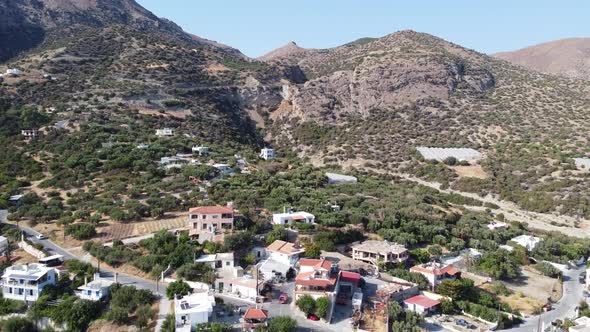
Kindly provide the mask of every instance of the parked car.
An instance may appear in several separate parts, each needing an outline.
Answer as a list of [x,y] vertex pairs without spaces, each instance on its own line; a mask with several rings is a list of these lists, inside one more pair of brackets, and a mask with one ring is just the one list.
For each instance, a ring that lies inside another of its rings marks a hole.
[[476,327],[476,326],[468,322],[463,319],[455,319],[455,324],[461,326],[471,329],[475,329]]
[[39,240],[43,240],[48,239],[42,234],[37,234],[35,237]]
[[553,307],[551,305],[547,305],[543,307],[543,310],[546,312],[553,310]]
[[314,314],[310,314],[306,317],[310,320],[315,321],[319,321],[319,317]]
[[579,282],[581,283],[585,283],[586,279],[586,272],[582,272],[579,276]]
[[585,290],[583,292],[583,296],[586,297],[590,297],[590,292],[589,292]]
[[288,302],[288,295],[285,293],[281,293],[278,299],[278,301],[280,304],[284,304]]

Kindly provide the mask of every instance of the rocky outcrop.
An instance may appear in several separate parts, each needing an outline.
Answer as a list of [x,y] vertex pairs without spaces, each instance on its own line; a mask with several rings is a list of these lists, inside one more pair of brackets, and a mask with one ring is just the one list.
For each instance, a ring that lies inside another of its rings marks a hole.
[[299,67],[309,80],[291,86],[288,100],[292,105],[292,112],[283,112],[273,118],[296,117],[303,120],[314,120],[333,122],[347,115],[367,115],[372,110],[382,110],[393,109],[405,104],[413,104],[425,99],[432,99],[445,102],[457,89],[468,90],[472,93],[482,93],[495,87],[495,77],[481,62],[482,56],[431,36],[409,32],[402,32],[379,39],[348,44],[339,48],[324,50],[300,50],[294,45],[284,47],[262,58],[272,63],[288,64]]

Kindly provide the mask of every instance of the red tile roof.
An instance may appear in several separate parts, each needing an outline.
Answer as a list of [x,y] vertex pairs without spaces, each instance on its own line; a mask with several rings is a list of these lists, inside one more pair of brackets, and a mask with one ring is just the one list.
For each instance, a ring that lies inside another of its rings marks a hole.
[[418,272],[427,274],[440,275],[446,274],[453,275],[460,273],[460,271],[452,266],[450,265],[440,268],[429,268],[422,265],[418,265],[410,268],[410,271],[414,272]]
[[334,286],[336,283],[336,279],[332,278],[330,279],[310,279],[304,280],[298,279],[295,281],[295,285],[310,286],[319,287],[326,288],[324,287]]
[[197,207],[189,209],[189,213],[208,214],[226,214],[233,213],[233,209],[229,207],[225,207],[217,205],[215,206],[205,206]]
[[440,304],[440,302],[435,300],[433,300],[427,297],[422,295],[418,295],[408,299],[404,300],[404,303],[411,304],[413,304],[427,309],[430,308],[434,307]]
[[268,318],[268,311],[262,309],[249,307],[246,311],[243,318],[246,319],[263,320]]
[[310,266],[324,269],[329,271],[331,268],[333,263],[330,261],[323,259],[310,259],[304,258],[299,260],[300,267],[301,266]]
[[359,283],[361,278],[360,274],[352,272],[346,271],[342,271],[340,275],[340,281],[344,282],[348,282],[358,286]]
[[281,253],[289,255],[299,254],[305,251],[304,250],[304,249],[297,244],[287,242],[280,240],[275,240],[272,244],[267,247],[268,252],[269,251]]

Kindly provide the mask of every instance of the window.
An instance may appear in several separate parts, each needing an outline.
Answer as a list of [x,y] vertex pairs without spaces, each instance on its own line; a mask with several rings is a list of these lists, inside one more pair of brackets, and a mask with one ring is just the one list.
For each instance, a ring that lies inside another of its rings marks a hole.
[[230,262],[228,261],[226,261],[226,266],[230,266]]
[[202,223],[202,229],[207,229],[208,224],[204,223],[203,225]]

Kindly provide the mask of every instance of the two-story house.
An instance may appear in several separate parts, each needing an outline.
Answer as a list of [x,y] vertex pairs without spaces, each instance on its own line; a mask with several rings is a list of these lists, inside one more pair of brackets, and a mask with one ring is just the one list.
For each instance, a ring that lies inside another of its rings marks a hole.
[[409,256],[409,251],[402,245],[385,241],[368,240],[352,246],[352,258],[356,260],[367,262],[375,264],[378,262],[389,263],[401,263],[407,260]]
[[177,332],[187,332],[194,331],[199,324],[208,323],[210,318],[212,315],[215,304],[215,298],[206,291],[201,291],[190,294],[174,299],[175,307],[174,312]]
[[44,287],[48,285],[55,285],[57,281],[55,269],[47,267],[44,265],[35,263],[29,264],[21,264],[8,267],[4,272],[1,282],[3,297],[8,299],[19,300],[27,302],[35,302],[41,294]]
[[448,279],[453,280],[461,277],[461,271],[457,269],[451,265],[447,265],[435,262],[430,262],[423,264],[414,266],[410,268],[410,271],[413,272],[419,273],[425,276],[428,281],[433,289],[437,287],[443,280]]
[[235,265],[234,255],[233,251],[228,253],[205,254],[198,257],[195,261],[195,263],[203,263],[209,265],[213,270],[222,269],[232,269]]
[[308,294],[315,298],[326,296],[334,295],[336,290],[336,285],[338,278],[338,273],[337,269],[332,262],[324,259],[311,259],[303,258],[299,260],[299,272],[296,277],[294,293],[294,300],[296,300],[303,295]]
[[280,240],[276,240],[266,248],[266,251],[268,258],[261,262],[259,269],[261,276],[264,280],[270,280],[276,276],[287,277],[289,270],[294,269],[300,257],[305,251],[305,249],[296,243],[291,243]]
[[234,211],[232,207],[217,206],[205,206],[193,208],[189,210],[188,221],[189,235],[195,238],[202,243],[205,241],[222,241],[225,233],[233,231],[234,217]]

